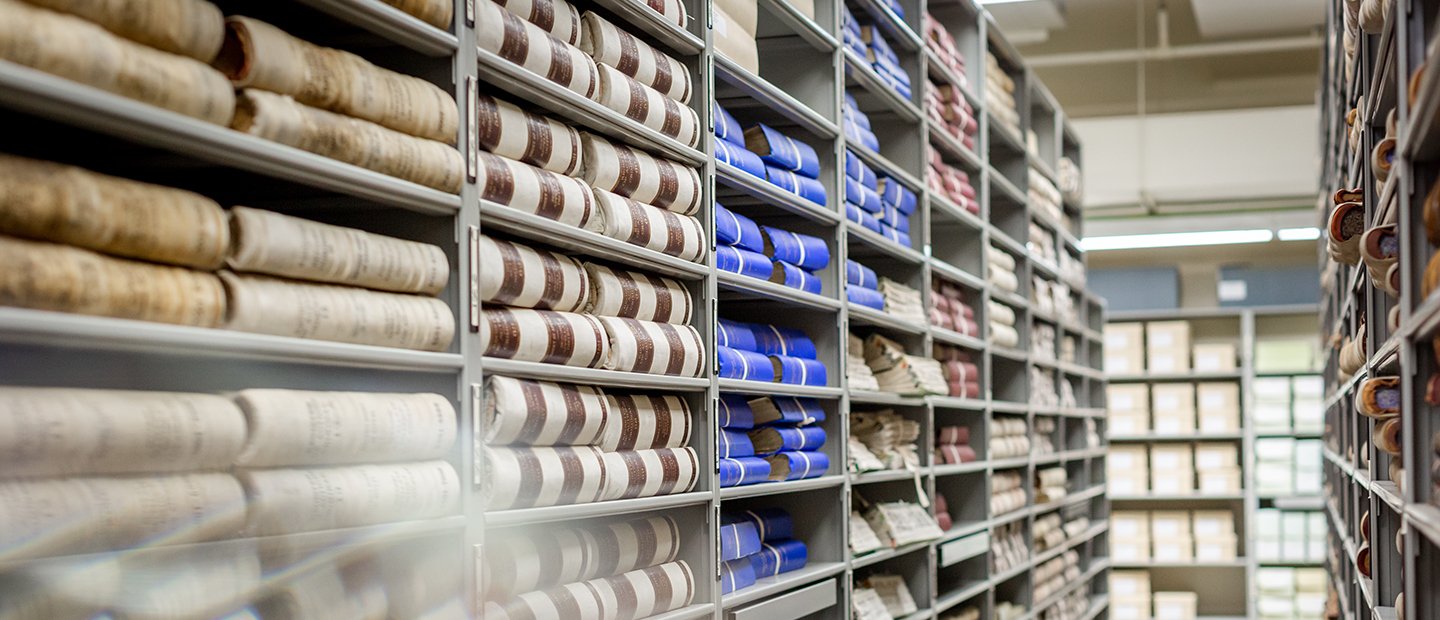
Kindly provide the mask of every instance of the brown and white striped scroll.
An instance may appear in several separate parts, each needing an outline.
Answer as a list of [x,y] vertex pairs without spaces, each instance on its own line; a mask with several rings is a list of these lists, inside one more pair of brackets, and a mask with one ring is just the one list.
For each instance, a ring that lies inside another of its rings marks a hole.
[[441,292],[449,281],[450,272],[448,258],[439,246],[375,234],[356,229],[331,225],[263,210],[237,206],[231,209],[231,226],[235,234],[228,266],[237,271],[258,273],[404,293],[435,295]]
[[607,487],[607,472],[602,451],[590,446],[556,447],[489,447],[484,450],[484,474],[481,492],[488,499],[487,510],[495,510],[589,503],[600,500]]
[[118,36],[85,19],[39,8],[17,0],[0,0],[0,58],[142,102],[219,125],[228,123],[234,111],[234,90],[223,74],[203,62],[157,50]]
[[604,365],[607,369],[648,374],[690,377],[699,377],[705,366],[705,348],[699,332],[691,326],[614,317],[598,317],[608,335],[609,349]]
[[589,186],[579,179],[558,174],[493,154],[481,152],[478,156],[479,160],[477,184],[483,199],[576,227],[592,228],[599,220],[595,212],[594,199]]
[[427,23],[441,29],[448,29],[452,19],[454,7],[453,3],[447,0],[381,0],[386,3]]
[[646,618],[688,606],[693,601],[695,586],[694,575],[686,561],[677,561],[653,567],[627,572],[614,577],[589,582],[601,600],[613,605],[614,614],[609,616],[615,620],[634,620]]
[[595,368],[605,363],[609,353],[609,342],[603,325],[596,317],[585,314],[541,310],[504,308],[484,308],[480,331],[483,355],[493,357],[523,361]]
[[598,65],[598,89],[594,99],[607,107],[660,133],[691,147],[698,147],[700,136],[699,118],[695,111],[684,104],[669,98],[660,92],[629,77],[612,67],[602,64]]
[[481,236],[479,242],[480,267],[475,272],[483,302],[516,307],[545,309],[569,312],[585,309],[590,300],[592,286],[587,271],[579,261],[567,256],[544,250],[538,250],[507,240]]
[[588,99],[594,99],[598,90],[598,74],[594,61],[573,44],[552,36],[542,28],[489,1],[477,2],[476,36],[479,47]]
[[505,602],[488,602],[481,616],[481,620],[610,620],[614,618],[613,612],[587,582],[576,582],[553,587],[545,590],[527,592]]
[[591,571],[594,576],[610,576],[637,569],[672,562],[677,557],[680,545],[679,525],[669,516],[652,516],[596,526],[592,528],[596,549],[592,562]]
[[316,45],[293,36],[270,24],[248,17],[232,16],[227,18],[225,43],[214,63],[239,88],[257,89],[290,96],[305,105],[365,120],[406,135],[437,141],[452,146],[458,142],[459,114],[453,95],[425,80],[379,67],[352,53]]
[[704,232],[698,219],[654,207],[596,188],[593,192],[598,212],[594,223],[586,228],[625,242],[692,262],[703,263],[707,252]]
[[8,306],[204,327],[219,327],[226,314],[226,295],[220,280],[213,274],[110,257],[86,250],[58,244],[0,236],[0,306]]
[[267,277],[222,272],[221,276],[229,301],[227,328],[246,332],[427,351],[443,351],[449,348],[455,329],[455,318],[449,306],[437,298],[381,292],[351,287],[297,282]]
[[158,50],[189,57],[208,64],[220,50],[224,36],[224,15],[218,7],[204,0],[26,0],[31,4],[74,15],[94,23],[119,36]]
[[487,569],[482,575],[487,579],[483,594],[487,601],[503,603],[521,594],[564,584],[582,581],[594,577],[596,545],[594,535],[589,527],[552,527],[530,534],[509,534],[498,536],[487,542],[484,554]]
[[573,45],[577,44],[581,37],[581,15],[575,7],[564,0],[491,0],[512,14],[540,28],[552,36],[566,43]]
[[590,290],[589,302],[586,308],[587,313],[603,316],[612,316],[676,324],[689,324],[693,310],[693,302],[690,292],[678,281],[644,272],[616,269],[588,262],[583,265],[588,275]]
[[604,501],[685,493],[693,489],[698,479],[698,458],[693,448],[665,449],[610,452],[603,453],[605,468],[606,488],[601,497]]
[[686,28],[687,14],[682,0],[630,0],[631,3],[647,6],[661,15],[669,22],[682,29]]
[[639,202],[686,215],[698,214],[701,204],[701,185],[698,171],[694,168],[649,154],[589,133],[581,133],[584,152],[582,178],[591,186],[623,196]]
[[237,465],[249,467],[300,466],[428,460],[446,457],[457,436],[457,415],[453,404],[442,395],[431,393],[388,393],[290,390],[286,389],[249,389],[236,393],[234,399],[244,413],[249,433],[245,448],[236,460]]
[[581,148],[580,133],[574,128],[553,119],[521,108],[507,101],[482,93],[477,95],[477,139],[480,147],[492,153],[564,175],[574,175],[581,169]]
[[208,270],[222,266],[230,241],[230,231],[223,209],[213,200],[192,192],[103,175],[69,165],[0,154],[0,232],[27,238],[59,242],[109,254]]
[[579,47],[594,58],[597,63],[607,65],[666,96],[683,104],[690,103],[692,89],[690,74],[685,65],[678,60],[653,47],[626,31],[619,28],[592,11],[588,11],[581,17],[582,27]]
[[246,491],[251,532],[255,535],[276,535],[441,517],[456,513],[461,491],[458,475],[450,463],[443,461],[424,461],[411,463],[348,466],[323,468],[243,470],[237,474]]
[[622,450],[645,450],[683,447],[689,442],[691,411],[687,402],[682,398],[672,395],[606,394],[610,414],[599,443],[600,448],[608,452]]
[[535,445],[591,445],[599,442],[614,412],[605,395],[597,388],[586,385],[546,382],[491,375],[486,381],[484,441],[492,445],[520,444]]
[[464,175],[464,160],[455,148],[442,142],[412,136],[360,119],[307,106],[287,96],[254,89],[245,89],[240,94],[231,124],[235,130],[449,193],[459,193]]

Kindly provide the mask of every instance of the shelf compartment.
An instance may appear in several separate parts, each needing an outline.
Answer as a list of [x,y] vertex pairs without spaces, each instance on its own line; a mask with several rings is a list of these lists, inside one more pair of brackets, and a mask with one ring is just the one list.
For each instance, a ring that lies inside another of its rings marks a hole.
[[703,53],[706,44],[699,37],[672,23],[642,2],[635,2],[631,0],[593,0],[630,25],[682,55],[688,56]]
[[764,78],[751,73],[723,55],[716,54],[714,58],[715,79],[717,83],[716,101],[729,111],[738,95],[742,95],[779,114],[792,123],[823,139],[833,139],[840,133],[835,122],[789,93]]
[[872,308],[850,304],[847,309],[851,325],[861,325],[875,327],[905,334],[918,336],[925,334],[928,330],[925,325],[916,325],[897,318],[887,313],[876,310]]
[[921,49],[923,42],[917,33],[905,19],[877,0],[852,0],[863,12],[871,17],[872,21],[884,34],[886,39],[901,51],[916,52]]
[[774,301],[819,311],[838,311],[841,304],[839,300],[774,283],[727,271],[717,270],[716,273],[721,301],[736,300],[763,300]]
[[[883,82],[873,68],[853,51],[847,48],[842,51],[846,68],[845,88],[860,87],[868,95],[865,99],[879,102],[886,110],[905,122],[915,124],[920,123],[924,117],[919,108]],[[867,101],[861,101],[862,109],[867,108]],[[864,111],[873,113],[873,107]],[[912,79],[912,88],[916,87]]]
[[[450,57],[457,51],[459,45],[458,38],[450,32],[434,26],[379,0],[302,0],[300,3],[324,12],[382,37],[388,41],[400,44],[413,50],[433,57]],[[459,20],[464,18],[457,14],[454,19]]]
[[761,204],[797,215],[821,224],[833,224],[840,220],[840,216],[827,208],[785,191],[763,179],[752,175],[729,164],[716,161],[715,165],[716,175],[716,200],[731,208],[746,204]]
[[481,213],[486,229],[493,228],[509,234],[619,264],[686,280],[701,280],[710,272],[706,265],[688,261],[593,232],[509,207],[482,200],[480,204]]
[[685,506],[708,503],[712,494],[706,490],[687,493],[581,504],[518,509],[488,512],[484,516],[486,526],[491,528],[527,525],[625,515],[650,511],[667,510]]
[[711,383],[706,377],[686,377],[659,375],[523,361],[486,357],[482,361],[483,373],[533,379],[636,389],[674,391],[695,391],[707,389]]
[[[818,489],[837,487],[843,485],[845,478],[844,474],[828,474],[821,477],[803,480],[776,482],[764,482],[748,485],[720,488],[720,498],[727,501],[746,498],[767,496],[781,494],[796,493]],[[831,466],[835,468],[836,464],[832,462]]]
[[[897,244],[882,236],[855,223],[847,220],[846,224],[848,244],[849,256],[861,260],[878,257],[890,258],[900,262],[912,265],[922,265],[925,261],[924,255],[914,249]],[[912,244],[916,243],[912,236]]]
[[744,606],[750,603],[799,586],[838,575],[844,573],[845,567],[844,562],[820,562],[797,570],[758,580],[755,585],[722,596],[722,606],[727,609]]

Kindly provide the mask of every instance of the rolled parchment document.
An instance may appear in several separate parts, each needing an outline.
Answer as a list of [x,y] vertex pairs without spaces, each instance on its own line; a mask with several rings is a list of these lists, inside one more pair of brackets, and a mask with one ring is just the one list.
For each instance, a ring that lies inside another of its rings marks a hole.
[[588,228],[615,239],[692,262],[703,263],[707,250],[703,229],[696,218],[657,208],[596,188],[593,192],[598,213],[594,223]]
[[213,470],[228,469],[244,446],[247,433],[245,418],[238,407],[227,398],[209,394],[65,388],[6,387],[0,387],[0,477]]
[[476,99],[478,145],[483,149],[500,156],[535,166],[561,175],[573,175],[581,168],[581,147],[580,134],[574,127],[521,108],[504,100],[480,92]]
[[0,305],[204,327],[219,327],[226,313],[226,297],[219,279],[213,274],[110,257],[69,246],[24,240],[0,235],[0,281]]
[[599,443],[601,449],[610,452],[618,450],[643,450],[684,447],[687,443],[690,435],[690,407],[685,399],[671,395],[618,394],[606,394],[610,415]]
[[397,292],[436,295],[444,289],[449,279],[449,262],[443,250],[431,244],[409,241],[247,207],[233,207],[230,212],[234,243],[227,264],[234,270]]
[[[462,583],[464,576],[462,554],[449,537],[441,536],[417,540],[411,539],[399,541],[376,554],[374,563],[385,586],[390,617],[397,618],[436,619],[457,617],[438,614],[456,602],[463,604]],[[462,611],[458,617],[462,619],[471,618]]]
[[564,312],[496,307],[484,309],[480,332],[483,355],[505,359],[595,368],[605,362],[609,353],[609,341],[604,327],[598,318],[590,315]]
[[705,347],[697,330],[689,325],[679,325],[614,317],[599,317],[609,338],[609,348],[604,367],[610,370],[689,377],[699,377],[705,367]]
[[376,465],[357,465],[327,468],[247,470],[238,473],[250,503],[249,518],[252,534],[260,536],[351,527],[410,520],[438,518],[454,513],[459,506],[460,482],[454,468],[445,461],[420,462]]
[[638,271],[615,269],[594,263],[584,263],[591,292],[585,311],[590,314],[628,318],[676,324],[689,324],[693,311],[693,301],[689,291],[679,281]]
[[113,255],[208,270],[220,267],[231,239],[223,210],[217,202],[192,192],[98,174],[78,167],[0,154],[0,232],[27,238],[58,242]]
[[240,484],[228,473],[165,476],[20,480],[0,482],[0,558],[7,560],[124,549],[147,545],[192,543],[236,536],[242,532],[245,519],[245,500]]
[[452,2],[448,0],[381,0],[386,3],[441,29],[448,29],[452,20],[454,7]]
[[606,472],[603,453],[591,446],[523,447],[503,448],[491,447],[483,450],[485,481],[482,485],[482,493],[488,498],[487,510],[494,510],[588,503],[598,501],[606,489]]
[[598,88],[598,77],[595,62],[572,43],[553,36],[544,29],[491,2],[477,2],[476,36],[479,47],[586,98],[594,98]]
[[641,450],[604,453],[606,489],[602,496],[603,501],[684,493],[693,489],[698,479],[698,459],[693,448],[663,448],[655,450]]
[[94,23],[119,36],[155,49],[192,58],[204,63],[212,61],[220,50],[224,37],[224,16],[220,9],[210,2],[202,0],[25,0],[31,4],[74,15]]
[[689,104],[692,91],[690,73],[683,63],[646,43],[628,32],[619,28],[592,11],[588,11],[581,16],[582,27],[579,47],[599,63],[607,65],[672,99],[685,104]]
[[0,0],[0,58],[162,108],[220,125],[228,124],[235,107],[234,91],[223,74],[197,60],[163,52],[119,37],[84,19],[35,7],[16,0]]
[[608,65],[601,64],[597,66],[598,76],[598,89],[594,99],[607,107],[660,133],[691,147],[699,145],[700,133],[698,116],[694,110],[654,89],[639,82]]
[[239,88],[261,90],[290,96],[305,105],[372,122],[400,133],[453,145],[457,143],[459,122],[458,108],[451,94],[424,80],[379,67],[354,54],[309,43],[267,23],[248,17],[227,17],[225,43],[214,64]]
[[687,563],[680,561],[627,572],[618,576],[562,585],[545,590],[529,592],[505,602],[491,602],[486,605],[483,616],[486,620],[633,620],[650,617],[689,605],[694,595],[694,577]]
[[599,577],[607,577],[638,569],[674,561],[679,549],[680,537],[678,525],[669,516],[654,516],[605,524],[549,529],[531,534],[496,537],[486,550],[489,584],[486,597],[491,601],[505,601],[522,593]]
[[347,580],[335,566],[326,566],[279,586],[279,591],[258,602],[255,606],[261,618],[268,620],[316,620],[328,618],[345,618],[361,620],[383,620],[387,617],[388,605],[384,587],[378,580],[353,578]]
[[485,441],[492,445],[520,444],[537,445],[591,445],[599,442],[613,413],[605,395],[597,388],[586,385],[547,382],[491,375],[486,382],[485,403]]
[[189,618],[215,618],[236,610],[259,591],[262,585],[262,568],[258,553],[253,544],[241,548],[222,551],[204,548],[167,553],[147,553],[125,558],[121,563],[121,589],[109,616],[117,620],[179,620]]
[[652,155],[589,133],[581,133],[584,150],[584,167],[581,176],[588,185],[649,205],[687,215],[697,215],[701,204],[700,177],[695,168]]
[[592,228],[596,221],[594,201],[590,188],[579,179],[558,174],[497,155],[481,152],[479,158],[477,185],[482,199],[580,228]]
[[507,240],[481,236],[479,242],[479,267],[474,270],[474,277],[478,278],[480,295],[482,302],[525,308],[535,308],[570,312],[584,309],[590,301],[592,286],[587,272],[580,261],[568,256],[544,250],[539,250]]
[[664,17],[668,22],[673,24],[682,29],[686,28],[687,15],[685,7],[681,0],[632,0],[635,2],[644,4]]
[[404,134],[367,121],[304,105],[290,97],[256,89],[244,89],[239,97],[231,127],[236,130],[449,193],[459,193],[464,173],[464,163],[459,151],[444,143]]
[[581,16],[576,8],[564,0],[492,0],[512,14],[540,28],[561,41],[573,45],[577,44],[581,36]]
[[116,561],[86,558],[81,560],[60,560],[44,562],[28,562],[22,567],[0,573],[0,590],[7,594],[0,599],[0,620],[19,620],[73,618],[91,618],[107,607],[119,594],[120,574]]
[[302,466],[373,462],[414,461],[443,458],[453,446],[457,432],[457,417],[453,404],[443,396],[431,393],[385,393],[293,390],[285,389],[250,389],[237,392],[233,398],[243,412],[249,428],[249,439],[235,464],[246,467]]
[[455,319],[451,310],[444,302],[434,298],[373,291],[350,287],[305,283],[225,272],[220,274],[229,298],[228,328],[247,332],[427,351],[445,351],[454,337]]

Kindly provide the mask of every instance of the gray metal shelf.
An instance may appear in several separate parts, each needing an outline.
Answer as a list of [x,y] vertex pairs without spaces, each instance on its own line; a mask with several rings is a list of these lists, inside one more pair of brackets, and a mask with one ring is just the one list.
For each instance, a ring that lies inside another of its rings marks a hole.
[[458,50],[459,40],[455,34],[429,24],[380,0],[300,0],[301,4],[308,5],[376,34],[391,42],[398,43],[418,52],[435,57],[450,57]]
[[600,234],[492,202],[480,200],[480,212],[487,229],[492,228],[516,236],[612,262],[682,279],[703,279],[711,271],[706,265],[692,262],[635,245]]

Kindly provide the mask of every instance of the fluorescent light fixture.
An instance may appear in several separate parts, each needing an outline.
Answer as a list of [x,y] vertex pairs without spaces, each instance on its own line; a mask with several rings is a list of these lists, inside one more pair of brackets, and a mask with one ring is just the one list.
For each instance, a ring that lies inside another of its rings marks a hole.
[[1315,240],[1320,237],[1320,230],[1315,227],[1300,227],[1298,228],[1285,228],[1277,230],[1277,236],[1280,241],[1298,241]]
[[1260,243],[1271,241],[1275,237],[1270,229],[1249,229],[1241,230],[1190,232],[1126,235],[1095,237],[1087,237],[1081,241],[1081,247],[1086,251],[1179,247]]

